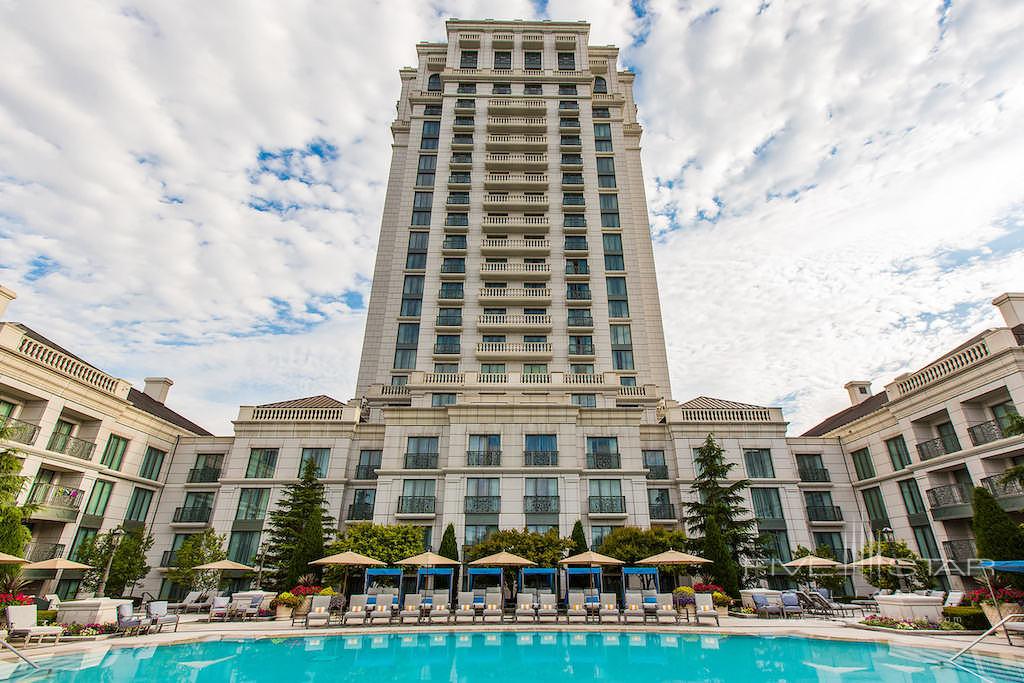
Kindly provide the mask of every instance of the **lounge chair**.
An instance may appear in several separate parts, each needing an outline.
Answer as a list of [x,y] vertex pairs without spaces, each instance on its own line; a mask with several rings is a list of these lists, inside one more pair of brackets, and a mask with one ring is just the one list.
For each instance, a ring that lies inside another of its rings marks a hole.
[[211,599],[208,615],[208,621],[212,622],[213,620],[218,619],[224,621],[228,620],[230,613],[230,601],[228,597],[222,596],[216,596]]
[[428,620],[432,623],[446,623],[451,619],[450,596],[449,590],[439,590],[434,592],[429,612],[427,616]]
[[[393,615],[393,611],[390,604],[390,599],[382,601],[378,600],[373,609],[368,612],[368,620],[371,625],[376,624],[386,625],[391,623]],[[419,613],[417,608],[417,618]]]
[[822,609],[827,609],[829,613],[833,615],[837,613],[841,616],[854,615],[857,611],[864,615],[865,609],[863,606],[859,605],[839,603],[831,600],[827,589],[818,589],[810,593],[811,598],[820,605]]
[[348,610],[342,616],[342,626],[346,625],[351,621],[360,625],[365,624],[367,616],[366,608],[367,596],[362,594],[352,596]]
[[784,617],[784,612],[782,604],[769,601],[768,597],[762,594],[753,593],[750,597],[754,603],[755,612],[760,616],[767,618],[774,616],[780,617]]
[[168,610],[177,613],[186,611],[202,597],[202,591],[189,591],[182,601],[168,604]]
[[694,595],[695,605],[695,618],[699,626],[701,619],[714,619],[716,626],[720,626],[718,614],[713,602],[712,594],[708,593],[697,593]]
[[405,602],[403,607],[399,614],[400,623],[419,623],[421,618],[421,607],[423,600],[423,596],[419,594],[407,594],[405,597]]
[[658,593],[654,590],[643,590],[641,593],[641,598],[642,606],[646,616],[654,616],[657,610],[658,600]]
[[535,622],[537,618],[537,613],[534,604],[534,596],[529,593],[519,593],[517,596],[516,606],[514,614],[516,622]]
[[791,592],[783,592],[781,595],[781,605],[783,613],[787,618],[790,616],[803,616],[804,610],[797,595]]
[[[332,596],[328,595],[316,595],[312,597],[310,610],[302,619],[303,625],[307,628],[315,626],[327,626],[330,622],[330,609]],[[293,617],[293,626],[296,620]]]
[[502,597],[500,590],[488,590],[485,595],[485,603],[482,615],[482,621],[485,623],[501,623],[503,619],[504,614]]
[[145,616],[140,614],[134,614],[132,603],[121,603],[117,609],[117,628],[119,633],[123,636],[129,635],[133,632],[140,634],[149,630],[151,623],[149,619]]
[[558,618],[557,600],[554,594],[549,592],[538,593],[537,602],[537,620],[540,622],[552,623],[557,622]]
[[582,591],[574,591],[568,593],[566,609],[566,617],[568,623],[584,623],[588,621],[588,611],[584,603],[584,595]]
[[658,624],[677,624],[679,615],[673,604],[672,596],[669,594],[659,594],[656,598],[656,606],[655,617]]
[[600,605],[598,615],[600,622],[605,623],[618,623],[620,620],[620,612],[616,604],[616,596],[611,593],[602,593],[600,596]]
[[150,627],[156,627],[158,632],[162,630],[163,625],[173,624],[175,633],[178,629],[179,621],[179,616],[175,614],[168,614],[169,606],[167,601],[151,601],[146,606],[146,614],[150,622]]
[[946,597],[944,603],[943,607],[952,607],[959,606],[963,599],[964,595],[964,591],[950,591]]
[[588,612],[589,616],[595,619],[598,617],[601,606],[601,597],[596,589],[585,589],[584,594],[584,605]]
[[[6,618],[10,637],[23,636],[26,644],[30,643],[32,638],[38,638],[40,643],[45,638],[54,638],[54,646],[58,643],[63,632],[63,628],[59,626],[37,626],[37,607],[33,605],[10,606],[6,608]],[[132,605],[128,604],[129,610]]]
[[457,600],[457,608],[455,612],[454,619],[456,623],[472,623],[475,621],[476,611],[474,605],[474,596],[472,592],[465,591],[458,593]]
[[802,590],[791,591],[797,598],[800,605],[806,614],[815,615],[822,615],[826,616],[830,614],[830,611],[824,610],[820,604],[812,599],[808,593]]
[[1016,637],[1024,639],[1024,612],[1012,615],[1015,619],[1004,623],[1005,632],[1009,643],[1013,645],[1012,637]]
[[190,606],[186,607],[184,611],[187,613],[193,611],[200,613],[204,611],[208,611],[216,597],[221,597],[224,595],[223,591],[213,591],[204,594],[194,603]]
[[622,616],[623,623],[634,623],[638,622],[642,623],[645,619],[645,612],[643,607],[641,594],[637,592],[627,592],[624,596],[624,602]]

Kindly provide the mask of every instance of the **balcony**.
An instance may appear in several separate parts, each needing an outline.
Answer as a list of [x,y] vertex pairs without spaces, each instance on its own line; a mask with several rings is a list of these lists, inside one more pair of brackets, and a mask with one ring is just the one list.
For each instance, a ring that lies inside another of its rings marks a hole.
[[40,520],[62,522],[73,521],[77,518],[80,507],[85,495],[83,490],[58,484],[34,483],[30,490],[26,503],[39,507],[29,516],[33,520]]
[[558,451],[524,451],[524,466],[544,466],[553,467],[558,465]]
[[439,291],[438,296],[439,301],[462,301],[464,298],[464,293],[460,286],[460,288],[443,288]]
[[943,455],[961,450],[959,442],[954,438],[949,439],[941,437],[922,442],[916,444],[916,448],[922,460],[928,460]]
[[354,478],[358,480],[377,480],[377,469],[380,465],[365,464],[357,465]]
[[481,254],[506,255],[549,255],[551,246],[549,239],[496,239],[486,238],[481,241]]
[[589,496],[588,503],[588,512],[592,515],[606,515],[625,516],[626,512],[625,503],[625,498],[622,496]]
[[548,263],[504,263],[483,262],[480,266],[480,272],[482,277],[494,275],[503,275],[510,276],[514,279],[531,280],[548,280],[552,271]]
[[201,523],[205,524],[209,521],[212,511],[212,507],[200,506],[194,507],[179,507],[175,509],[172,518],[174,523],[181,523],[196,524]]
[[411,515],[435,515],[436,496],[403,496],[399,498],[398,514]]
[[926,495],[933,519],[937,520],[965,518],[969,518],[973,515],[970,489],[966,486],[961,484],[951,484],[933,488],[926,491]]
[[589,357],[594,356],[595,350],[592,343],[570,343],[568,346],[568,355],[575,357]]
[[466,458],[467,466],[473,466],[496,467],[501,465],[501,450],[493,450],[479,451],[469,450],[466,454]]
[[23,554],[24,558],[31,562],[39,562],[64,556],[65,545],[58,543],[33,541],[27,545]]
[[514,331],[529,330],[550,330],[552,326],[551,316],[547,314],[480,314],[478,318],[477,327],[482,330],[510,330]]
[[437,469],[439,453],[406,453],[404,457],[404,469]]
[[453,328],[462,327],[463,323],[462,315],[450,314],[439,314],[436,318],[436,327],[451,327]]
[[531,304],[551,302],[551,291],[548,287],[526,288],[494,287],[490,288],[484,287],[479,290],[479,301],[484,302],[492,302],[513,303],[518,302]]
[[372,520],[374,515],[374,505],[365,503],[354,503],[349,505],[346,518],[348,520],[359,521]]
[[567,290],[567,300],[577,302],[587,302],[592,300],[592,293],[589,287],[572,287]]
[[482,358],[498,357],[502,358],[547,359],[552,358],[552,344],[543,342],[478,342],[476,352],[477,357]]
[[977,558],[977,553],[975,539],[953,539],[942,542],[942,551],[947,560],[951,561],[958,565],[966,565],[969,561]]
[[588,243],[586,239],[570,238],[566,238],[564,245],[565,252],[588,252]]
[[2,428],[9,430],[7,436],[8,440],[27,445],[33,445],[40,430],[39,427],[33,424],[12,418],[8,418],[3,421]]
[[841,509],[837,506],[806,506],[807,517],[810,522],[843,522],[843,515]]
[[547,149],[548,143],[548,139],[546,135],[511,134],[488,134],[486,138],[486,149],[489,151],[499,151],[503,150],[514,151],[543,151]]
[[546,173],[489,173],[485,176],[484,183],[485,188],[490,189],[547,189],[549,181]]
[[95,450],[95,444],[75,437],[54,433],[50,438],[47,447],[50,451],[85,460],[90,460]]
[[1000,474],[981,479],[981,485],[988,489],[997,500],[1002,507],[1008,511],[1019,511],[1024,510],[1024,487],[1017,480],[1011,480],[1007,482],[1002,481],[1004,474]]
[[583,165],[582,156],[577,154],[562,154],[560,165],[563,170],[577,170],[582,169]]
[[465,507],[464,509],[466,513],[475,514],[491,514],[500,512],[500,496],[466,496],[464,503]]
[[558,513],[560,510],[560,500],[559,496],[524,496],[524,512],[527,514],[539,514]]
[[443,262],[441,268],[441,273],[447,275],[464,275],[466,271],[464,260],[460,259],[456,262]]
[[676,520],[676,516],[675,505],[670,503],[649,503],[649,516],[651,520]]
[[208,467],[202,468],[193,468],[188,471],[187,478],[187,483],[208,483],[217,482],[221,475],[221,468]]
[[822,468],[798,467],[799,477],[801,482],[813,482],[818,483],[831,481],[829,469]]
[[163,568],[173,567],[177,567],[177,550],[168,550],[162,552],[159,566]]
[[485,168],[489,169],[510,170],[520,169],[525,171],[534,170],[546,170],[548,163],[547,155],[542,153],[523,153],[495,152],[485,154]]
[[444,238],[442,245],[442,251],[466,251],[467,247],[467,241],[465,236],[449,236]]
[[619,453],[588,453],[586,459],[586,467],[589,469],[620,469],[621,465],[621,458]]
[[546,132],[547,126],[547,121],[545,116],[489,116],[487,119],[487,127],[488,131],[504,132],[521,132],[542,133]]
[[[498,229],[504,232],[538,233],[545,235],[550,231],[550,218],[545,215],[513,215],[509,216],[485,216],[481,221],[481,228],[486,229]],[[546,208],[547,197],[544,195],[544,206],[535,206],[536,209]],[[496,207],[492,204],[491,208],[510,208],[512,203],[505,207]],[[489,195],[501,197],[511,197],[514,195]],[[528,198],[536,195],[515,195]]]
[[454,169],[457,168],[472,168],[472,153],[456,153],[452,154],[450,162],[450,167]]
[[471,183],[471,173],[454,172],[450,174],[448,181],[448,188],[455,190],[463,190],[470,189]]
[[457,343],[446,343],[438,342],[440,343],[435,343],[433,351],[434,355],[459,355],[461,352],[461,345]]
[[571,328],[593,328],[594,324],[593,318],[589,315],[574,315],[570,314],[567,319],[567,325]]
[[968,427],[968,433],[974,446],[979,446],[1005,438],[1006,436],[1003,426],[999,420],[992,420]]
[[488,113],[494,113],[497,115],[503,115],[517,113],[523,113],[531,115],[545,115],[547,108],[546,100],[539,98],[491,98],[488,102]]
[[[535,211],[547,208],[549,203],[548,195],[541,193],[536,194],[516,193],[486,193],[483,198],[483,205],[485,209],[502,211],[518,209]],[[485,216],[482,225],[489,227],[508,224],[509,222],[488,225],[487,220],[491,218],[507,218],[516,219],[520,217],[507,216],[495,217]],[[542,218],[537,215],[532,218]],[[548,223],[546,217],[544,223]]]
[[475,100],[471,99],[457,99],[454,109],[456,114],[469,114],[475,112]]
[[667,465],[647,465],[646,468],[648,470],[647,479],[654,480],[665,480],[669,479],[669,473]]

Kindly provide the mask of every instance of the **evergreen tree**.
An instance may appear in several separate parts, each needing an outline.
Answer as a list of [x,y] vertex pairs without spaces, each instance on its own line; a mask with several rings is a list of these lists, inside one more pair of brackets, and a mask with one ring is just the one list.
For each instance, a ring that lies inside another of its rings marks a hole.
[[740,584],[739,577],[739,567],[733,556],[722,532],[721,526],[711,520],[707,520],[702,542],[701,555],[706,559],[711,560],[711,564],[701,569],[712,582],[722,587],[724,593],[734,598],[739,597]]
[[[696,450],[694,459],[697,475],[691,487],[696,502],[686,504],[689,531],[695,536],[706,536],[709,527],[717,527],[733,565],[732,570],[722,569],[725,575],[734,574],[738,576],[744,560],[749,562],[760,559],[764,554],[757,531],[757,521],[749,516],[750,512],[743,506],[744,500],[742,492],[750,486],[749,480],[727,481],[729,473],[737,464],[725,462],[723,449],[717,444],[712,434],[708,434],[703,446]],[[695,538],[692,542],[697,552],[708,559],[713,559],[705,547],[706,541]]]
[[324,486],[318,479],[318,464],[311,458],[305,461],[299,482],[286,487],[276,508],[270,515],[265,563],[270,571],[270,580],[278,590],[288,590],[297,584],[300,577],[313,574],[318,578],[323,575],[320,567],[312,567],[307,563],[325,556],[325,546],[333,537],[335,520],[328,513]]
[[579,554],[585,552],[589,549],[581,520],[577,520],[572,530],[570,538],[573,543],[573,545],[569,552],[573,555]]
[[976,487],[973,493],[974,514],[972,524],[976,542],[977,554],[979,558],[995,560],[1016,560],[1024,557],[1024,535],[1019,527],[999,504],[995,497],[986,488]]
[[439,549],[438,554],[449,559],[459,561],[459,553],[455,530],[453,524],[449,522],[443,534]]
[[189,536],[176,551],[174,566],[167,570],[167,579],[188,589],[206,591],[218,589],[221,572],[192,569],[196,566],[226,559],[226,554],[224,550],[225,536],[216,534],[213,529],[207,528],[203,532]]
[[[1024,417],[1015,413],[1011,413],[1005,417],[1001,424],[1003,435],[1007,437],[1019,435],[1024,435]],[[1014,482],[1024,485],[1024,463],[1010,468],[1005,472],[1000,480],[1001,483],[1006,484]]]
[[[16,449],[7,447],[0,447],[0,551],[22,558],[26,547],[31,540],[31,533],[24,522],[28,516],[36,506],[17,506],[17,499],[28,478],[20,475],[22,465]],[[17,565],[0,567],[0,579],[11,580],[19,573],[20,569]],[[11,429],[0,422],[0,441],[11,437]]]

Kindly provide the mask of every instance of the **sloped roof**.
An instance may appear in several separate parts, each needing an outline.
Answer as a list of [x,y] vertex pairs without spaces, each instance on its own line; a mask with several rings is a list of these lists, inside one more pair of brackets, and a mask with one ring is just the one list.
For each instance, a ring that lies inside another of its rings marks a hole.
[[[144,393],[130,387],[127,399],[130,404],[140,410],[195,434],[209,437],[212,433],[203,428]],[[106,374],[106,372],[23,324],[15,322],[11,323],[22,330],[24,334],[32,339],[48,346],[99,372]]]
[[888,402],[888,395],[884,390],[871,396],[860,403],[845,409],[829,417],[805,432],[801,436],[821,436],[874,412],[885,406]]
[[731,401],[704,396],[700,396],[679,405],[684,409],[711,410],[763,410],[768,408],[766,406],[762,406]]
[[279,402],[259,405],[260,408],[333,408],[346,407],[345,403],[326,395],[312,396]]

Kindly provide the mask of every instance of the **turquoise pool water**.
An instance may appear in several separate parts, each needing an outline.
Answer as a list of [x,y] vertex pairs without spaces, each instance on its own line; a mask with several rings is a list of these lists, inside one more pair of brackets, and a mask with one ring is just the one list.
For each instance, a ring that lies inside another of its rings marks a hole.
[[334,636],[209,642],[140,648],[111,648],[104,653],[56,658],[44,662],[45,672],[32,672],[23,665],[13,672],[12,680],[87,683],[190,681],[196,683],[284,683],[294,681],[332,681],[368,683],[519,681],[529,683],[592,681],[651,683],[713,681],[734,683],[815,681],[819,683],[860,681],[914,683],[988,680],[997,683],[1024,681],[1024,669],[996,659],[970,658],[962,669],[943,664],[944,651],[791,637],[761,637],[688,634],[535,632],[475,632]]

